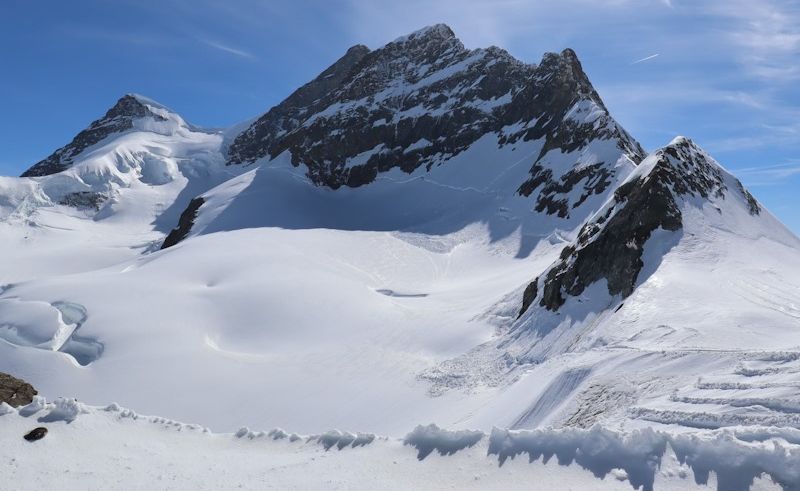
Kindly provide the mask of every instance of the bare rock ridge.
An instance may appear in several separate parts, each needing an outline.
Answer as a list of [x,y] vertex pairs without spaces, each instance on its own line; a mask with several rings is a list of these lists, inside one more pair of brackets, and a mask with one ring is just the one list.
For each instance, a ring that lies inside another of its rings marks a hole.
[[[261,158],[274,158],[288,150],[294,165],[305,164],[314,183],[336,189],[342,185],[356,187],[372,182],[378,174],[397,167],[408,173],[422,166],[429,169],[466,149],[479,138],[490,133],[498,133],[500,145],[546,138],[539,159],[551,150],[573,151],[596,139],[616,139],[620,148],[636,163],[644,157],[644,151],[611,117],[583,71],[575,53],[568,49],[559,54],[547,53],[538,66],[522,63],[500,48],[467,50],[447,26],[440,24],[405,36],[371,52],[361,46],[354,47],[318,77],[261,117],[235,139],[228,150],[228,165],[252,163]],[[556,194],[559,183],[548,181],[534,165],[530,181],[521,186],[519,192],[528,197],[541,183],[550,184],[551,194]],[[600,112],[591,122],[571,117],[569,113],[583,110]],[[540,207],[550,212],[559,212],[559,206],[545,204]]]
[[116,104],[101,118],[91,123],[89,127],[77,134],[71,142],[41,161],[35,164],[23,173],[21,177],[37,177],[51,175],[67,169],[73,164],[74,158],[89,147],[98,143],[109,136],[133,128],[134,120],[145,117],[150,117],[163,122],[163,117],[154,113],[134,95],[128,94],[118,100]]
[[[689,139],[678,137],[670,144],[651,155],[629,179],[615,190],[610,202],[582,227],[576,241],[563,249],[559,259],[548,271],[528,285],[524,293],[520,317],[538,300],[539,306],[555,312],[565,303],[565,296],[579,296],[590,284],[606,278],[609,294],[625,298],[633,292],[639,274],[644,264],[642,258],[644,245],[655,230],[679,231],[682,227],[681,201],[688,198],[713,199],[724,199],[730,191],[725,183],[721,167]],[[735,181],[752,215],[760,214],[760,206],[739,182]]]
[[33,401],[33,397],[39,393],[31,385],[24,381],[7,374],[0,372],[0,403],[6,403],[13,407],[17,407],[29,404]]

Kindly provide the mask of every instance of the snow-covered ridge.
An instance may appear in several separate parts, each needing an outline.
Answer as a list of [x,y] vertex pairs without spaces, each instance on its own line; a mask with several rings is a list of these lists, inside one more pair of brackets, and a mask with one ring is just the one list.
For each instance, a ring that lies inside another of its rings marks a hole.
[[[71,441],[83,446],[92,455],[89,475],[79,476],[92,482],[103,482],[108,471],[119,472],[112,459],[123,457],[129,469],[155,465],[157,459],[169,462],[172,469],[164,474],[134,472],[115,481],[112,488],[192,472],[197,453],[209,456],[219,463],[224,454],[233,452],[252,467],[254,458],[280,462],[289,457],[307,474],[327,476],[325,460],[335,458],[338,467],[352,469],[362,460],[370,461],[369,469],[384,486],[409,486],[414,476],[433,464],[442,473],[437,481],[423,475],[419,485],[426,489],[458,481],[465,472],[461,466],[469,461],[471,470],[488,473],[475,475],[474,480],[481,480],[483,486],[500,483],[493,479],[532,474],[540,477],[539,483],[579,480],[595,489],[668,489],[710,485],[722,491],[745,491],[755,483],[758,488],[772,484],[791,490],[800,484],[800,472],[794,464],[800,455],[800,433],[796,430],[770,428],[672,433],[647,429],[625,432],[609,430],[598,425],[588,429],[517,431],[495,429],[490,433],[463,430],[449,431],[435,425],[419,426],[400,439],[334,430],[315,435],[301,435],[278,429],[255,432],[245,428],[231,434],[215,434],[200,425],[185,424],[159,417],[143,416],[114,404],[97,408],[62,398],[50,403],[38,397],[30,405],[15,409],[0,403],[0,430],[4,443],[0,456],[25,463],[11,468],[9,478],[19,478],[33,461],[50,458],[55,453],[70,454]],[[50,461],[38,483],[69,483],[75,476],[55,474],[59,467],[69,465],[62,458]],[[50,430],[41,442],[28,443],[13,434],[37,422]],[[383,474],[399,463],[408,476],[405,481],[395,481]],[[350,471],[352,481],[338,481],[344,486],[361,488],[368,485]],[[107,445],[116,440],[126,441],[125,455],[118,455]],[[251,471],[237,476],[251,486]],[[512,463],[520,455],[527,455],[528,463]],[[299,475],[289,477],[297,485],[305,479]],[[14,480],[23,488],[28,481]],[[233,482],[217,486],[236,487]],[[473,479],[472,473],[462,477]]]

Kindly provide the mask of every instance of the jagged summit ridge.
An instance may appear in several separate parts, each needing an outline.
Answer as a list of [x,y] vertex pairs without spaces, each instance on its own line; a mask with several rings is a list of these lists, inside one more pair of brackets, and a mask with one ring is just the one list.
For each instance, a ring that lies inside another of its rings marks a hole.
[[[616,139],[619,150],[636,163],[644,156],[640,146],[611,119],[572,50],[546,54],[539,65],[524,64],[499,47],[467,50],[448,26],[439,24],[397,39],[374,51],[359,50],[356,57],[346,55],[325,72],[335,71],[336,77],[323,74],[264,115],[235,139],[228,150],[228,164],[251,163],[263,158],[272,159],[288,151],[295,166],[305,165],[314,183],[335,188],[345,185],[355,187],[374,181],[378,174],[396,167],[409,173],[421,167],[429,170],[463,151],[484,135],[497,133],[500,146],[521,141],[547,139],[537,161],[553,148],[568,152],[582,148],[592,139]],[[313,97],[299,97],[298,92],[311,90]],[[603,117],[584,118],[591,113],[601,113]]]
[[456,39],[456,36],[452,29],[446,24],[442,23],[424,27],[406,35],[400,36],[392,42],[397,44],[404,43],[411,41],[428,40],[434,39],[445,40]]

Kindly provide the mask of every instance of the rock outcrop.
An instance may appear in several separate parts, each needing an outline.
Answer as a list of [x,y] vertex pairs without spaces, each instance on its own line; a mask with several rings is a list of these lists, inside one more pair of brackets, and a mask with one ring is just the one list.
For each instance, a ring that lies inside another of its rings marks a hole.
[[204,198],[200,197],[193,198],[185,210],[184,210],[179,218],[179,223],[167,236],[162,244],[161,249],[165,249],[178,243],[187,237],[190,232],[199,209],[205,202]]
[[[591,284],[602,279],[607,281],[609,294],[625,298],[633,292],[638,276],[644,265],[642,257],[645,244],[655,230],[677,231],[683,227],[680,202],[686,198],[713,199],[724,199],[729,190],[724,180],[722,168],[689,139],[679,137],[667,146],[652,154],[629,179],[615,190],[611,201],[581,228],[576,241],[563,249],[558,261],[527,287],[524,295],[520,316],[537,300],[540,306],[555,312],[565,303],[565,296],[578,296]],[[758,214],[761,208],[748,192],[736,181],[746,199],[751,214]]]
[[7,374],[0,372],[0,402],[4,402],[13,407],[17,407],[29,404],[33,401],[33,397],[38,394],[34,387],[24,381]]

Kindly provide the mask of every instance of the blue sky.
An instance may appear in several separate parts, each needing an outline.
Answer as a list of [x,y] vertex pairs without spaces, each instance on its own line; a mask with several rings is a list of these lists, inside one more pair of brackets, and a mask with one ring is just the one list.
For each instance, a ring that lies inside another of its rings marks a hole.
[[338,58],[349,46],[360,43],[376,48],[402,34],[439,22],[448,23],[468,47],[501,46],[523,61],[537,63],[544,52],[573,47],[612,114],[650,151],[680,134],[691,137],[742,179],[752,192],[796,233],[800,227],[800,0],[562,0],[558,1],[486,0],[393,1],[371,0],[213,1],[209,0],[109,1],[3,0],[0,13],[0,174],[15,175],[61,146],[127,92],[141,93],[172,107],[194,124],[215,127],[227,126],[262,113]]

